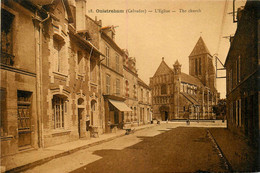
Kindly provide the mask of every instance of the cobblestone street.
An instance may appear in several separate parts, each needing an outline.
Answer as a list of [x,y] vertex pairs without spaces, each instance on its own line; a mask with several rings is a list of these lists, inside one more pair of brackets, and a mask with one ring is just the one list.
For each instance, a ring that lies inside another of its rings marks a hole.
[[120,137],[116,139],[72,154],[58,159],[56,159],[27,171],[28,172],[111,172],[194,172],[199,171],[222,172],[226,171],[224,166],[219,157],[217,152],[207,134],[207,128],[194,128],[195,122],[188,126],[183,123],[178,123],[164,123],[148,129],[142,130],[126,136]]

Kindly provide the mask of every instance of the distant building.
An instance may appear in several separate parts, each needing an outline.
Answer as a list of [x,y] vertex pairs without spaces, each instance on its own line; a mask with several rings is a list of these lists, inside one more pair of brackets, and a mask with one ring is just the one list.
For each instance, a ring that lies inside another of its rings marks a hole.
[[226,77],[227,108],[227,112],[228,128],[234,132],[247,137],[248,137],[249,141],[257,146],[259,143],[259,132],[260,128],[259,109],[259,87],[260,89],[259,80],[259,43],[260,39],[259,35],[260,27],[259,23],[260,21],[260,7],[259,2],[255,1],[247,1],[245,7],[238,9],[237,20],[237,29],[235,35],[230,39],[231,45],[225,63],[226,71],[227,79]]
[[131,57],[129,57],[129,54],[127,50],[124,50],[124,61],[123,65],[124,75],[124,86],[123,88],[124,92],[124,96],[126,99],[126,103],[132,110],[132,112],[127,112],[125,116],[126,116],[125,120],[125,126],[129,128],[129,126],[137,126],[138,124],[138,119],[139,121],[138,114],[138,76],[136,66],[136,59]]
[[152,104],[153,114],[155,118],[165,121],[165,120],[182,119],[216,119],[215,115],[212,110],[214,104],[215,106],[220,95],[217,92],[215,85],[215,72],[212,60],[213,59],[206,46],[202,38],[200,37],[189,57],[189,75],[181,72],[181,65],[177,60],[171,69],[165,62],[163,58],[161,63],[158,68],[153,77],[150,78],[150,86],[152,90]]
[[101,63],[102,77],[102,85],[103,103],[102,108],[105,116],[104,123],[105,131],[106,133],[115,132],[118,128],[123,130],[125,118],[126,113],[133,111],[125,104],[125,100],[123,88],[124,84],[123,65],[123,61],[124,51],[116,44],[115,39],[115,33],[114,26],[107,26],[101,28],[101,33],[100,48],[105,56]]
[[151,104],[151,88],[143,81],[139,78],[138,79],[138,111],[139,109],[138,123],[139,125],[151,123],[152,119]]

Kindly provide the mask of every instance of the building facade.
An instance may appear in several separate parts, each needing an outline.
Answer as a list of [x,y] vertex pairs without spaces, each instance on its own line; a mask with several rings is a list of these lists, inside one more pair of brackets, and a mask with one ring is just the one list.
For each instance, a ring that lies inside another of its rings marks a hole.
[[[1,3],[1,71],[1,156],[16,153],[31,146],[37,148],[38,146],[38,139],[39,135],[38,130],[39,129],[37,111],[38,104],[37,99],[39,92],[36,87],[36,85],[39,80],[38,76],[36,75],[39,68],[37,57],[38,51],[34,48],[37,42],[35,38],[39,39],[37,32],[37,27],[31,17],[34,16],[34,12],[29,10],[27,6],[10,1],[4,2]],[[26,34],[26,40],[24,37]]]
[[124,59],[123,63],[124,77],[124,86],[123,91],[124,89],[124,96],[126,99],[126,103],[132,110],[131,112],[127,112],[126,114],[126,118],[125,127],[137,126],[138,124],[138,76],[136,66],[136,59],[131,57],[129,57],[129,54],[127,50],[124,50]]
[[124,84],[123,65],[123,61],[124,51],[116,44],[115,39],[115,31],[114,26],[105,26],[107,27],[102,27],[100,31],[101,35],[100,48],[104,55],[106,56],[102,59],[101,63],[102,79],[102,86],[103,104],[102,108],[104,113],[104,127],[106,133],[115,132],[119,129],[124,129],[124,122],[126,121],[125,116],[127,112],[133,111],[125,104],[125,100],[123,88]]
[[181,72],[181,65],[177,60],[171,69],[165,62],[163,57],[162,61],[154,75],[150,80],[150,86],[152,90],[152,102],[153,114],[155,118],[160,120],[185,119],[216,119],[215,115],[213,112],[213,106],[217,104],[219,96],[215,87],[215,73],[211,55],[208,50],[202,38],[200,37],[189,57],[189,75]]
[[[100,105],[101,99],[101,92],[100,57],[103,54],[98,50],[99,44],[99,22],[93,20],[82,14],[86,3],[85,1],[69,1],[58,0],[56,1],[23,1],[19,2],[11,1],[5,1],[1,3],[2,22],[1,67],[1,139],[2,155],[6,155],[16,153],[21,150],[33,148],[46,147],[84,138],[88,138],[102,132],[102,118]],[[76,26],[76,20],[81,21],[82,26]],[[39,4],[43,8],[38,8]]]
[[138,124],[140,125],[147,124],[151,123],[152,119],[151,101],[151,90],[149,86],[143,81],[139,78],[138,79],[138,107],[137,111],[139,112],[138,120]]
[[234,132],[243,136],[247,137],[251,143],[255,146],[259,145],[259,127],[260,122],[259,115],[259,52],[259,39],[260,41],[259,30],[260,16],[259,11],[260,9],[259,2],[253,1],[248,1],[245,6],[246,7],[238,9],[237,22],[237,29],[235,35],[230,39],[231,43],[229,51],[226,60],[225,65],[226,69],[227,107],[227,112],[228,128]]
[[145,116],[151,109],[146,98],[142,106],[142,119],[140,121],[138,99],[138,91],[141,87],[145,93],[150,89],[138,77],[135,66],[136,60],[131,58],[127,60],[126,52],[115,43],[115,31],[113,26],[103,27],[101,21],[94,20],[86,15],[86,0],[56,0],[12,1],[1,1],[1,62],[0,66],[1,72],[1,156],[11,155],[29,149],[34,149],[48,147],[84,138],[97,137],[101,134],[115,132],[119,129],[128,128],[126,124],[134,125],[145,124],[149,120]]

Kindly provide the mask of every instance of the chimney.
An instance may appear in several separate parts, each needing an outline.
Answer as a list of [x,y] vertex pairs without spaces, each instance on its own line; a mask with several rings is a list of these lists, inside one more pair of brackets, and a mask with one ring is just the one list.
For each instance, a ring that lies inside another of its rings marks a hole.
[[85,28],[86,18],[85,20],[86,12],[86,0],[76,0],[76,29],[77,31],[84,30]]

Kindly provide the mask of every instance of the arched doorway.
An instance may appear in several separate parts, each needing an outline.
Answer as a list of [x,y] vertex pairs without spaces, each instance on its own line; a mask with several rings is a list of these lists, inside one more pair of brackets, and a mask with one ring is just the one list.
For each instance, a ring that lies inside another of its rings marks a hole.
[[83,129],[81,129],[83,124],[82,119],[84,112],[84,100],[81,98],[79,98],[78,101],[78,130],[79,138],[83,137],[82,136],[81,134],[83,133]]
[[161,119],[162,121],[166,121],[169,120],[169,107],[164,105],[159,108],[161,115]]

